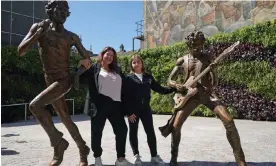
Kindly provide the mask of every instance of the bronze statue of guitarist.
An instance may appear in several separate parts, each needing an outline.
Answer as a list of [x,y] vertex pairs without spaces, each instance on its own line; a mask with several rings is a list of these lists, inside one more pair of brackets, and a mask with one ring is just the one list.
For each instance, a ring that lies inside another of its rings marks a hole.
[[[226,107],[220,103],[220,101],[212,91],[218,82],[215,67],[217,60],[213,61],[211,56],[203,52],[205,39],[204,34],[198,30],[190,34],[186,37],[187,43],[190,53],[178,59],[175,66],[168,79],[168,85],[177,89],[179,91],[174,95],[175,105],[175,112],[165,126],[159,127],[160,132],[165,138],[172,132],[171,155],[170,165],[174,166],[177,165],[178,149],[181,136],[181,129],[184,122],[194,109],[201,104],[203,104],[215,113],[225,126],[227,138],[232,148],[237,165],[242,166],[246,166],[245,157],[241,146],[240,139],[237,129],[233,120],[227,111]],[[225,51],[218,57],[221,57],[231,52],[238,43],[237,42]],[[182,83],[178,83],[174,80],[180,76],[183,81]],[[196,77],[199,81],[193,81]]]

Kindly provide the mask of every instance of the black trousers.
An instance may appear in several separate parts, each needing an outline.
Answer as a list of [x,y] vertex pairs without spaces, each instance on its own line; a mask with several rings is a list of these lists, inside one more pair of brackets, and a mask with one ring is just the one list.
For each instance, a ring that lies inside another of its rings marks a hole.
[[97,109],[97,114],[93,117],[91,117],[91,126],[92,134],[91,136],[92,150],[94,153],[94,157],[100,157],[102,154],[101,139],[102,141],[102,133],[105,125],[106,119],[108,119],[112,126],[114,134],[115,134],[116,147],[117,157],[125,157],[126,140],[127,134],[127,127],[122,109],[122,105],[121,102],[118,102],[114,101],[108,97],[102,96],[102,94],[100,100],[102,104],[98,104]]
[[147,108],[140,111],[140,115],[136,117],[136,122],[133,123],[129,121],[129,139],[132,150],[134,155],[139,154],[138,143],[138,128],[139,122],[141,119],[145,132],[146,132],[148,145],[151,153],[151,156],[154,157],[157,155],[157,148],[156,137],[153,124],[153,119],[152,115],[151,110],[150,108]]

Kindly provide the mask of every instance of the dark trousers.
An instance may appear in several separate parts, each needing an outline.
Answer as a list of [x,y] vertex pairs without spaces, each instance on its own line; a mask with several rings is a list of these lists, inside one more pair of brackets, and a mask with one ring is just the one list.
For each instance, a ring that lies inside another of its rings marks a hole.
[[151,156],[154,157],[157,155],[157,148],[156,137],[153,125],[153,119],[150,107],[146,109],[141,111],[139,116],[136,117],[136,122],[133,123],[129,121],[129,138],[131,147],[134,155],[139,154],[138,145],[138,138],[137,133],[138,135],[138,129],[139,121],[141,120],[145,131],[147,135],[147,140],[149,148],[150,148]]
[[102,154],[102,150],[103,152],[101,145],[102,133],[105,125],[106,119],[108,119],[112,126],[115,137],[116,145],[117,157],[125,157],[126,138],[127,136],[127,126],[125,121],[123,112],[121,108],[122,106],[121,102],[116,102],[107,97],[105,97],[101,96],[101,104],[97,108],[97,114],[93,117],[91,119],[91,127],[92,133],[91,137],[92,149],[94,153],[94,157],[100,157]]

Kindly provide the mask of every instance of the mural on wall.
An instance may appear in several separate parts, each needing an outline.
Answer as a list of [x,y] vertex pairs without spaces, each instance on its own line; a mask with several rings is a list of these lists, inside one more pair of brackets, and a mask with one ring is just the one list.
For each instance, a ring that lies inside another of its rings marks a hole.
[[203,0],[199,1],[174,1],[170,0],[166,1],[156,0],[147,0],[145,4],[146,12],[145,32],[147,35],[147,48],[153,48],[159,46],[169,45],[184,40],[188,34],[196,29],[202,31],[207,36],[211,36],[219,32],[232,32],[239,28],[257,23],[266,20],[276,19],[276,1],[210,1]]

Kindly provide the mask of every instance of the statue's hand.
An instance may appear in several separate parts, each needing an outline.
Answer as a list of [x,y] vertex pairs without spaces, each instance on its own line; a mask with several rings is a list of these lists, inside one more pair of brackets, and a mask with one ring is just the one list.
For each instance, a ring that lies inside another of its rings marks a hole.
[[92,63],[91,64],[91,59],[83,59],[79,61],[79,65],[81,65],[85,67],[87,69],[89,69],[91,67]]
[[174,85],[176,86],[177,92],[186,94],[187,93],[187,89],[184,85],[178,84]]
[[217,63],[216,62],[212,62],[210,65],[211,70],[212,69],[217,67]]
[[44,20],[38,23],[37,34],[39,35],[43,35],[48,31],[51,21],[49,19],[45,19],[47,20]]

